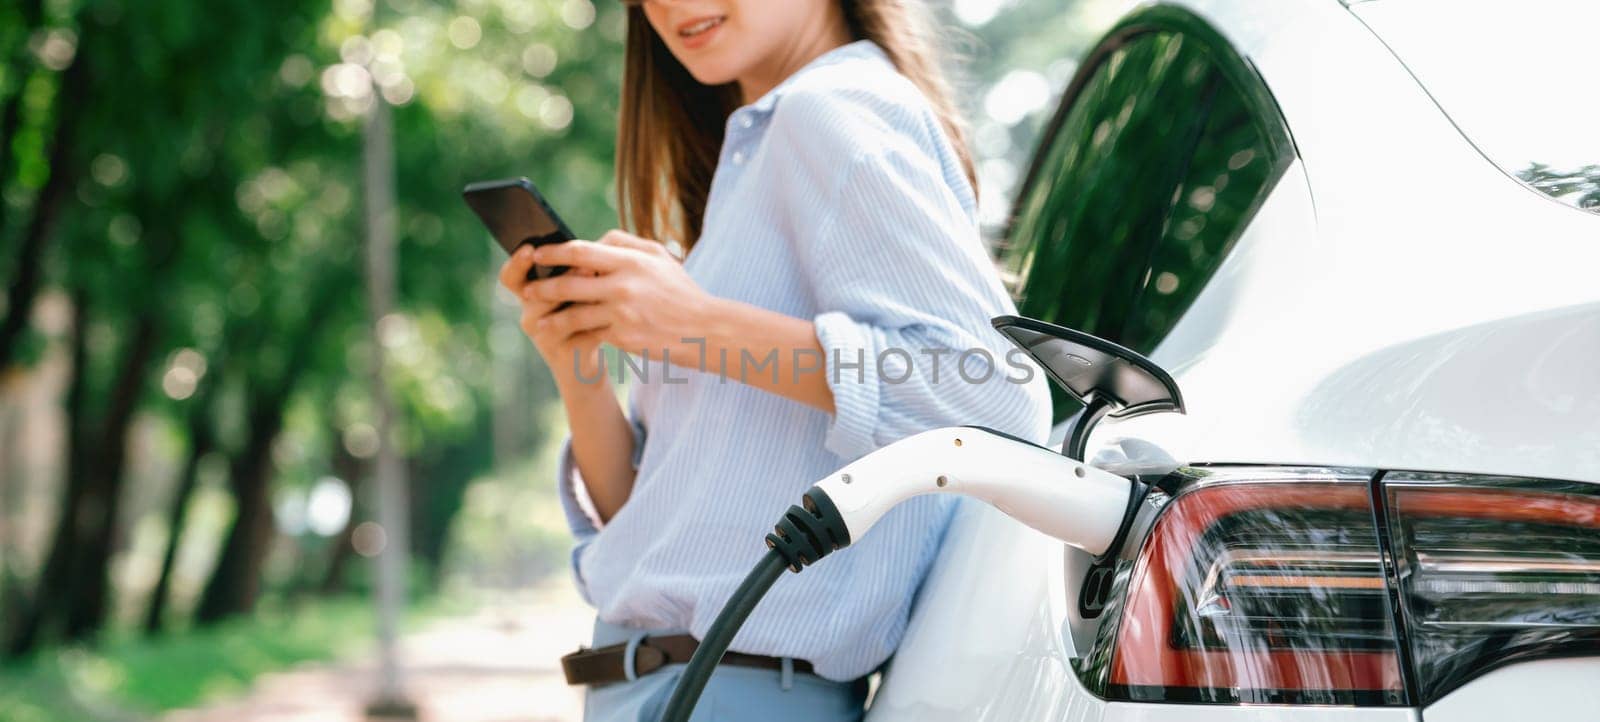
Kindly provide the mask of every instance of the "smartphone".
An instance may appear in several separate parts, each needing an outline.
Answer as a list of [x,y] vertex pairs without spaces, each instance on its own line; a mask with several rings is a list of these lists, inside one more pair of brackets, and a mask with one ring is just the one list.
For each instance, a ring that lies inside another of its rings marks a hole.
[[[521,178],[477,182],[467,185],[463,191],[463,198],[488,229],[498,244],[510,255],[525,243],[537,246],[574,240],[576,236],[553,210],[528,178]],[[553,277],[567,271],[567,266],[535,266],[528,271],[527,280]]]

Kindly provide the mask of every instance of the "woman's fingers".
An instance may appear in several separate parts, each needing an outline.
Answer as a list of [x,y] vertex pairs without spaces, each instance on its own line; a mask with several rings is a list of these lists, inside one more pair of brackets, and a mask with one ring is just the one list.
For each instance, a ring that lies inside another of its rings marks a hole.
[[591,352],[603,343],[606,329],[602,328],[578,332],[571,335],[567,340],[569,346],[583,353]]
[[525,245],[518,248],[516,252],[512,254],[502,266],[499,275],[499,281],[501,285],[514,293],[520,293],[523,285],[526,281],[528,273],[534,263],[533,246]]
[[549,312],[534,322],[534,333],[568,341],[573,334],[601,329],[609,325],[609,309],[598,303],[578,303],[558,311]]
[[601,275],[590,275],[579,272],[570,272],[559,276],[528,282],[523,288],[521,293],[524,300],[538,300],[548,302],[573,301],[583,302],[604,300],[612,296],[612,278]]
[[573,240],[539,247],[534,251],[533,261],[541,265],[554,266],[560,265],[574,266],[606,273],[612,272],[633,262],[637,257],[635,251],[612,245],[606,245],[590,241]]
[[642,238],[620,230],[612,230],[603,235],[597,242],[606,245],[611,245],[626,248],[664,257],[672,257],[663,244],[659,242]]

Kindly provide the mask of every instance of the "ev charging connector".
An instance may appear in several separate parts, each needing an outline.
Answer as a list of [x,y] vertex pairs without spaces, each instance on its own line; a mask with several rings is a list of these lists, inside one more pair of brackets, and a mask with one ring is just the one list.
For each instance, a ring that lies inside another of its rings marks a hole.
[[1097,563],[1114,557],[1144,490],[1128,479],[1082,461],[1092,427],[1105,418],[1125,418],[1163,411],[1184,411],[1177,385],[1165,371],[1137,353],[1096,337],[1036,320],[1005,315],[992,320],[995,328],[1035,359],[1055,383],[1084,405],[1059,453],[1020,438],[979,426],[953,426],[917,433],[865,455],[815,483],[765,537],[769,550],[736,590],[695,651],[662,715],[663,722],[686,722],[711,675],[742,623],[785,569],[796,572],[864,536],[886,512],[910,497],[933,493],[955,493],[982,500],[1024,524],[1095,556]]

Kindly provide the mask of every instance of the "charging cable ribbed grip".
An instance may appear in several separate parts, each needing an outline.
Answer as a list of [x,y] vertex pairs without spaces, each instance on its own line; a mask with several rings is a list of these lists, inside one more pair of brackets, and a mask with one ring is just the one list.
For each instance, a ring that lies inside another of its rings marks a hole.
[[842,516],[826,493],[819,488],[813,487],[803,494],[802,505],[792,505],[775,527],[774,532],[768,534],[765,539],[768,547],[781,555],[788,564],[790,570],[797,573],[804,567],[813,563],[835,550],[850,544],[849,532]]

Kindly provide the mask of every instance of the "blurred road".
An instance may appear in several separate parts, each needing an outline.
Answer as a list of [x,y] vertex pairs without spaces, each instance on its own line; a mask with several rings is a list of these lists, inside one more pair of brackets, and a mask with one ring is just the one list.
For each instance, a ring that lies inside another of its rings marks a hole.
[[[487,606],[473,616],[440,620],[403,639],[402,650],[407,688],[423,722],[575,722],[581,719],[581,691],[566,685],[559,666],[559,657],[589,639],[593,615],[563,577],[529,594]],[[308,665],[262,678],[245,698],[197,709],[178,711],[165,716],[165,722],[354,722],[365,719],[363,709],[375,685],[375,661],[369,653],[365,658],[342,663]]]

